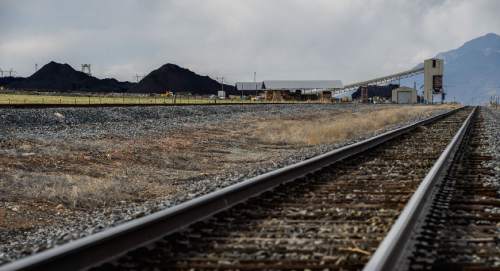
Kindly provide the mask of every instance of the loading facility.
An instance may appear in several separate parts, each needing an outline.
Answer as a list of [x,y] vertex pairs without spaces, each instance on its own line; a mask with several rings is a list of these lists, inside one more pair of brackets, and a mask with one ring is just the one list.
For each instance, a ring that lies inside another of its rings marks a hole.
[[300,100],[305,99],[326,99],[330,100],[333,91],[343,88],[343,83],[339,80],[266,80],[261,82],[240,82],[236,83],[236,90],[251,95],[264,94],[265,100],[287,100],[296,99]]

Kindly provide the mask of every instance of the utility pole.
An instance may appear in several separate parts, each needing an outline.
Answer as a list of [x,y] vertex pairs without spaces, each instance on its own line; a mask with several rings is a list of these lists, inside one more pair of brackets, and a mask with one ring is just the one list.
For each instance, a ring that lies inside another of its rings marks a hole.
[[221,86],[221,91],[225,91],[223,89],[223,83],[224,77],[216,77],[218,81],[220,78]]
[[85,73],[90,76],[92,75],[91,72],[91,64],[83,64],[81,65],[82,69],[81,71]]
[[141,80],[143,80],[141,79],[145,76],[143,75],[136,74],[135,76],[136,78],[136,82],[139,82]]
[[38,64],[35,64],[35,72],[37,72],[38,68]]
[[254,77],[255,89],[256,87],[255,92],[255,93],[256,98],[258,94],[256,80],[256,72],[254,72]]

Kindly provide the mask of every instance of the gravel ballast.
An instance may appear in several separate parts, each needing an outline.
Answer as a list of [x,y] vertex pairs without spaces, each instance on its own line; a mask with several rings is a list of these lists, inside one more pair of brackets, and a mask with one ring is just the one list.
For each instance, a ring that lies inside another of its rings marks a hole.
[[[146,215],[266,172],[295,163],[353,142],[414,122],[427,116],[419,115],[400,123],[331,144],[297,145],[267,144],[252,138],[250,125],[254,121],[264,121],[269,118],[276,120],[318,115],[324,118],[346,112],[367,113],[374,110],[391,106],[301,104],[295,105],[206,106],[160,107],[19,109],[0,109],[0,156],[10,166],[0,169],[0,181],[14,192],[0,191],[0,217],[13,223],[0,226],[0,265],[72,240],[80,238],[132,219]],[[120,184],[132,179],[136,186],[130,183],[131,189],[110,187],[101,201],[76,202],[54,195],[37,198],[37,190],[24,200],[23,187],[28,184],[46,192],[48,186],[54,186],[54,193],[64,188],[64,182],[79,177],[78,181],[95,182],[111,176]],[[142,143],[160,141],[168,137],[167,143],[176,138],[176,144],[167,154],[157,153],[153,147],[139,160],[126,160],[138,155],[133,147]],[[122,166],[119,171],[106,173],[107,167],[115,166],[115,150],[129,146],[122,158],[135,166]],[[186,152],[182,152],[192,141],[203,142]],[[158,164],[159,172],[148,172],[149,164]],[[83,161],[81,167],[70,164],[69,158]],[[432,114],[439,114],[450,108],[432,108]],[[117,192],[128,194],[112,200],[107,199]],[[173,187],[171,191],[165,188],[164,183],[157,183],[164,179]],[[201,165],[210,165],[213,169],[205,170]],[[204,159],[208,160],[200,164],[192,161]],[[33,161],[32,165],[16,161]],[[144,186],[149,193],[141,194]],[[498,116],[498,112],[491,112],[491,116]],[[60,157],[52,162],[51,157]],[[209,154],[215,157],[212,161]]]

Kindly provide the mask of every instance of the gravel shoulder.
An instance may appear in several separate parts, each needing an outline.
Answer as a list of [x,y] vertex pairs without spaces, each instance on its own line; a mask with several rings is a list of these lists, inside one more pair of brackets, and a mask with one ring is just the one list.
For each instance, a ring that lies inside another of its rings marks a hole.
[[[292,136],[300,132],[307,138],[309,130],[326,127],[333,122],[348,118],[362,118],[381,110],[398,108],[394,105],[253,105],[246,106],[141,107],[125,108],[80,108],[0,110],[0,253],[0,264],[91,234],[135,218],[140,217],[274,169],[294,163],[449,109],[448,107],[430,106],[388,123],[357,129],[343,137],[321,136],[312,142]],[[306,133],[299,129],[288,129],[294,126],[301,127],[313,121],[315,127],[308,127]],[[411,106],[399,108],[409,113]],[[330,129],[322,129],[321,133],[331,133]],[[498,112],[489,112],[498,119]]]
[[[495,179],[496,181],[494,185],[498,186],[499,188],[497,192],[497,198],[500,198],[500,113],[500,109],[496,109],[484,107],[481,107],[481,116],[485,119],[486,127],[486,133],[488,137],[488,141],[489,148],[485,152],[490,155],[494,158],[491,167],[493,167],[495,171]],[[500,222],[498,225],[500,230]]]

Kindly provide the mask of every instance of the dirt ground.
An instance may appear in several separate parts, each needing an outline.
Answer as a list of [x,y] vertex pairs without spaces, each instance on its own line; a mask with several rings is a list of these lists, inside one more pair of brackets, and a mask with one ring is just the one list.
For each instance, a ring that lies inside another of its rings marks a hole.
[[[38,138],[4,138],[0,140],[0,197],[3,203],[0,207],[0,230],[21,230],[49,224],[59,217],[119,203],[133,202],[138,203],[161,197],[173,197],[186,193],[186,185],[192,185],[198,180],[241,177],[240,172],[249,175],[259,173],[258,169],[307,149],[322,144],[339,144],[349,139],[366,136],[396,124],[427,116],[444,107],[395,107],[381,107],[350,109],[334,109],[329,111],[283,116],[262,116],[250,119],[243,116],[234,120],[208,123],[188,124],[167,133],[157,132],[130,137],[109,133],[97,138],[77,138],[70,140]],[[371,122],[369,116],[388,121]]]

